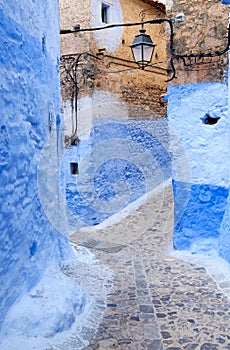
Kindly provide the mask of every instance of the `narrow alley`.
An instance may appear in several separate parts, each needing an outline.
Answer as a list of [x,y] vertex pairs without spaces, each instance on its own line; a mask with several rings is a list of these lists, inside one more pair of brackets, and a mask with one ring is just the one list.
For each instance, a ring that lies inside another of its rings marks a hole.
[[229,126],[230,104],[230,0],[90,0],[86,1],[72,0],[2,0],[0,8],[0,76],[1,80],[0,169],[0,277],[0,350],[230,350],[230,130]]
[[129,213],[129,215],[113,225],[99,229],[92,228],[88,229],[84,228],[81,233],[73,234],[71,238],[72,242],[88,248],[93,252],[102,264],[108,266],[114,275],[113,285],[107,297],[103,318],[93,337],[94,330],[86,327],[83,338],[91,343],[83,350],[109,350],[113,349],[130,350],[209,350],[230,349],[230,326],[229,321],[230,311],[230,302],[226,295],[230,296],[230,281],[224,280],[224,274],[217,270],[216,275],[211,276],[201,263],[192,263],[178,259],[172,248],[173,201],[171,188],[169,184],[163,191],[152,193],[139,208]]

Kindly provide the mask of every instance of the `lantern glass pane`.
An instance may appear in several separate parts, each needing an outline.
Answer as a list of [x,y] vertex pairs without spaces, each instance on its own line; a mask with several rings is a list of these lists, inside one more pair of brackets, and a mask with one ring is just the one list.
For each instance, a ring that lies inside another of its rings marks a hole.
[[132,46],[133,55],[136,62],[142,62],[149,63],[151,61],[153,50],[154,48],[147,45],[141,45],[133,47]]
[[136,63],[137,62],[141,62],[142,60],[142,53],[141,46],[135,46],[137,47],[132,47],[133,55]]
[[144,62],[150,62],[152,57],[153,49],[154,48],[146,45],[143,45],[144,58]]

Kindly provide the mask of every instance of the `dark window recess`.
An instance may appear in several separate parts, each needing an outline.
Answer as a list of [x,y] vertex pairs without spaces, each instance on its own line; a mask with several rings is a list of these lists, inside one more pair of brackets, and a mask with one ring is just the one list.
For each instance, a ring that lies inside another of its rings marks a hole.
[[42,52],[43,54],[46,53],[46,38],[45,34],[42,38]]
[[80,24],[76,24],[75,26],[74,24],[74,28],[73,26],[74,30],[80,30]]
[[217,123],[219,121],[220,117],[211,117],[207,112],[203,118],[202,117],[202,122],[205,124],[209,125],[213,125]]
[[101,19],[103,23],[108,24],[109,18],[109,5],[102,3],[101,6]]
[[70,168],[71,174],[75,175],[79,174],[78,163],[76,162],[71,162],[70,164]]

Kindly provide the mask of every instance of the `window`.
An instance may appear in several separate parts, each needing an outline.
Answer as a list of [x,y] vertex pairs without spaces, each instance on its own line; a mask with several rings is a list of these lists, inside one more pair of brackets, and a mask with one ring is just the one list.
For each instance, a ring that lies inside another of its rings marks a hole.
[[184,13],[181,12],[181,13],[176,14],[175,19],[176,24],[181,25],[179,24],[184,24],[185,22],[185,18]]
[[109,22],[109,10],[110,6],[104,3],[102,3],[101,6],[101,19],[103,23],[108,24]]
[[70,165],[70,170],[72,175],[76,175],[79,174],[78,163],[76,162],[71,162]]

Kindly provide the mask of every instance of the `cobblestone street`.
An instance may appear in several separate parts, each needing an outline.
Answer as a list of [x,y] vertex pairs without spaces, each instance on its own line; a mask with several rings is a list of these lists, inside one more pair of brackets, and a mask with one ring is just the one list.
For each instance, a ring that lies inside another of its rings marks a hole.
[[141,206],[119,222],[106,228],[100,229],[90,229],[71,235],[72,242],[89,248],[103,265],[107,266],[114,272],[114,283],[107,299],[103,318],[90,343],[84,350],[109,350],[113,349],[128,350],[224,350],[230,349],[230,301],[226,296],[229,291],[229,281],[222,284],[223,289],[218,288],[217,283],[203,266],[181,260],[171,254],[172,247],[173,205],[171,186],[169,186],[162,191],[145,201]]

